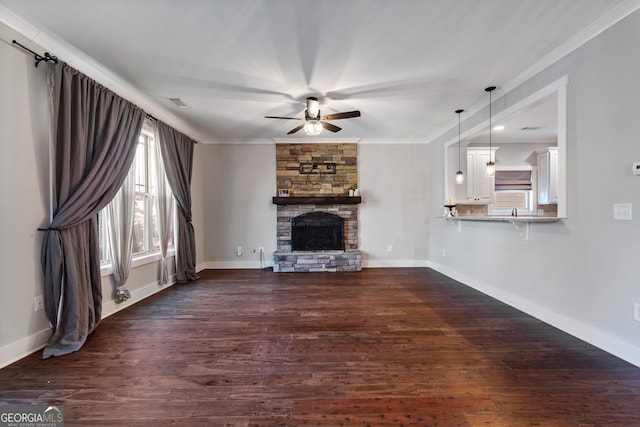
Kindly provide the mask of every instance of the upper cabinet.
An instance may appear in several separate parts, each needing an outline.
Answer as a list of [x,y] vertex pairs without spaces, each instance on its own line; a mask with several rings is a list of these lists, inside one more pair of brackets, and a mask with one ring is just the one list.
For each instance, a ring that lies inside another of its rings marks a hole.
[[489,161],[495,158],[496,147],[492,147],[491,150],[487,147],[467,147],[467,182],[466,201],[473,203],[490,203],[494,201],[495,187],[495,179],[493,176],[489,177],[486,174],[486,166]]
[[545,151],[537,153],[537,178],[538,200],[538,204],[558,204],[558,155],[557,148],[552,147]]

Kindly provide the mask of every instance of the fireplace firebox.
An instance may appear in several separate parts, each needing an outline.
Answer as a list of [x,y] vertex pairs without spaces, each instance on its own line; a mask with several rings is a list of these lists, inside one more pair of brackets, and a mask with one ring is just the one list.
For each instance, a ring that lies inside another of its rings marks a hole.
[[344,219],[336,215],[325,212],[314,211],[297,216],[291,220],[291,240],[292,250],[298,251],[345,250],[344,237]]

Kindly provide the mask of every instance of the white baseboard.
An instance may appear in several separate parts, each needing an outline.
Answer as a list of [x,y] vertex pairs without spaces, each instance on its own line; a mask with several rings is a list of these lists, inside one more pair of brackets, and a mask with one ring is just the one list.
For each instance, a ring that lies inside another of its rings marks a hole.
[[114,300],[110,300],[106,302],[103,302],[102,313],[102,320],[145,299],[154,294],[168,288],[175,284],[175,276],[173,276],[168,284],[161,286],[158,281],[155,281],[142,287],[130,291],[131,297],[124,302],[118,303]]
[[[52,332],[52,328],[48,328],[0,347],[0,368],[7,366],[43,348],[46,344],[51,336]],[[131,298],[122,303],[117,303],[113,300],[103,302],[102,313],[102,320],[109,316],[133,305],[158,292],[168,288],[175,283],[175,277],[172,277],[172,281],[168,285],[160,286],[157,281],[131,291]]]
[[[424,260],[368,260],[362,259],[362,268],[391,268],[414,267],[428,267],[428,261]],[[259,261],[210,261],[202,264],[203,268],[210,269],[261,269]],[[264,267],[270,267],[272,263],[268,263]]]
[[362,268],[399,268],[422,267],[428,267],[428,261],[424,260],[372,260],[362,259]]
[[45,346],[52,334],[52,328],[47,328],[26,337],[0,347],[0,368],[3,368],[23,358],[32,353],[41,349]]
[[582,340],[636,366],[640,367],[640,347],[629,342],[620,339],[602,330],[574,319],[552,311],[509,293],[451,269],[433,262],[429,262],[429,267],[498,300],[530,315],[548,324]]
[[[204,268],[209,269],[260,269],[261,267],[259,261],[211,261],[203,263]],[[269,263],[265,263],[264,268],[269,267],[273,264]]]

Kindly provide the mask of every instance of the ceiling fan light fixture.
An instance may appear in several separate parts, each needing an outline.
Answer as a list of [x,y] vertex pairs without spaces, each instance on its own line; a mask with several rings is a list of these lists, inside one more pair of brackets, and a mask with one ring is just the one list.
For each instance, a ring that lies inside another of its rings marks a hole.
[[307,100],[307,115],[312,119],[318,119],[320,114],[319,103],[318,98],[314,97],[308,97]]
[[314,136],[320,134],[322,130],[322,125],[320,121],[316,120],[307,120],[304,125],[304,130],[307,135]]

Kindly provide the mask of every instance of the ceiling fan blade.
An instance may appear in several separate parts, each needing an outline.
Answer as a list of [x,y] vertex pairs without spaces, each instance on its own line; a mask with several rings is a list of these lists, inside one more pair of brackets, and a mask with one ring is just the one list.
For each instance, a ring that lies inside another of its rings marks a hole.
[[304,127],[304,124],[300,124],[302,125],[297,126],[288,132],[287,134],[291,134],[295,133]]
[[330,123],[325,122],[321,122],[322,127],[332,132],[337,132],[341,130],[341,128]]
[[264,116],[265,118],[278,119],[298,120],[304,120],[301,118],[288,117],[274,116]]
[[347,118],[360,117],[361,115],[360,111],[355,110],[357,111],[354,111],[339,113],[332,114],[322,117],[321,121],[322,120],[332,120],[343,119]]

